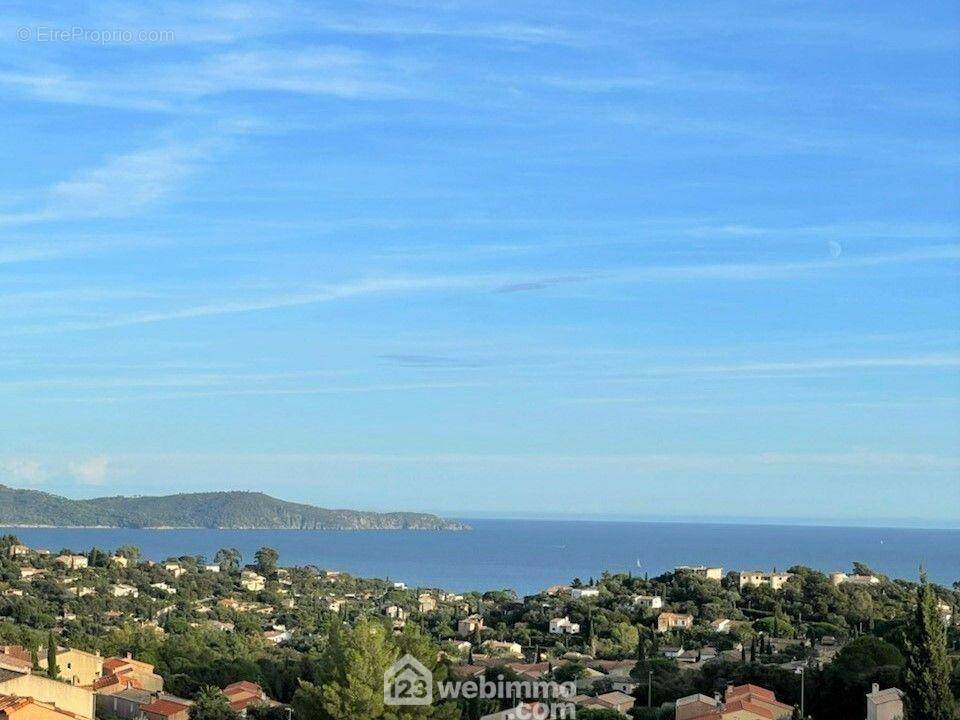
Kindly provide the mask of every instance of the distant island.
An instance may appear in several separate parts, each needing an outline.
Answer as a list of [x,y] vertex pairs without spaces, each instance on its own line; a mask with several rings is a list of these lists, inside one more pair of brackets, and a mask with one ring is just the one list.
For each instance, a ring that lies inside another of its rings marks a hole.
[[227,529],[366,530],[399,530],[403,529],[456,531],[470,529],[466,525],[424,513],[397,512],[383,513],[323,508],[280,500],[262,493],[241,491],[194,493],[147,497],[127,497],[121,496],[76,500],[39,491],[13,488],[0,484],[0,526],[24,527],[193,528]]

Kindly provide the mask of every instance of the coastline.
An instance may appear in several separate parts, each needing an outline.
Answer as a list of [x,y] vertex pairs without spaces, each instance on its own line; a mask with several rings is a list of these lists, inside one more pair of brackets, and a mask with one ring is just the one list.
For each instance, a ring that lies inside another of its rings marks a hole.
[[932,580],[948,585],[960,579],[960,532],[947,530],[781,527],[758,525],[709,525],[662,523],[478,520],[471,521],[471,532],[391,532],[273,529],[46,527],[0,526],[0,533],[16,534],[25,544],[40,547],[114,548],[124,544],[138,545],[146,557],[158,561],[186,555],[212,556],[222,547],[238,548],[248,559],[263,545],[276,549],[285,565],[330,567],[361,577],[389,577],[413,584],[463,590],[506,586],[522,593],[578,577],[585,580],[604,570],[654,575],[680,565],[715,565],[737,570],[767,570],[798,565],[847,572],[854,560],[892,578],[915,580],[922,562]]

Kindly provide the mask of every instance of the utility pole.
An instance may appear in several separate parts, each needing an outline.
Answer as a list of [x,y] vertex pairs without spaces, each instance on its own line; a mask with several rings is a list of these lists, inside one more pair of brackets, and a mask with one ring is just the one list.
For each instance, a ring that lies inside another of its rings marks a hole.
[[795,671],[800,675],[801,680],[800,695],[800,707],[801,717],[805,719],[806,718],[805,711],[805,668],[802,666]]
[[648,694],[647,701],[648,699],[647,706],[648,708],[652,707],[652,681],[653,671],[649,669],[648,674]]

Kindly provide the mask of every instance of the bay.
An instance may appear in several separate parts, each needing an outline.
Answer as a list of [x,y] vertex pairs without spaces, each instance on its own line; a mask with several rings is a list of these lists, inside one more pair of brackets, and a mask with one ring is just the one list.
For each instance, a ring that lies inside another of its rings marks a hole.
[[854,560],[892,577],[916,580],[922,563],[931,579],[948,586],[960,579],[960,530],[611,521],[469,519],[470,532],[239,530],[178,529],[162,530],[82,528],[6,528],[30,546],[85,551],[95,546],[108,551],[126,543],[140,547],[144,557],[155,560],[184,555],[202,555],[211,560],[220,547],[236,547],[250,563],[257,548],[268,545],[279,551],[282,566],[313,565],[366,577],[390,578],[413,586],[436,587],[459,591],[510,588],[527,595],[556,583],[568,583],[576,576],[585,582],[605,571],[655,575],[679,565],[721,565],[725,570],[786,569],[799,563],[826,572],[849,569]]

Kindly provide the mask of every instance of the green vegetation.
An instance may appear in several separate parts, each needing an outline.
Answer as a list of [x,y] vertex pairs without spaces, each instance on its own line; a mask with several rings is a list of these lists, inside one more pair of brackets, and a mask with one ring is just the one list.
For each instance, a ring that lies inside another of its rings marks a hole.
[[949,688],[950,666],[947,656],[944,626],[937,608],[937,599],[925,577],[921,577],[921,583],[917,590],[917,601],[907,642],[907,660],[905,674],[908,708],[911,719],[936,720],[955,720],[957,716],[956,703]]
[[[170,693],[196,700],[194,720],[223,720],[222,696],[213,690],[244,679],[259,684],[270,698],[290,706],[294,720],[396,720],[418,718],[474,720],[509,707],[490,698],[453,701],[431,708],[392,708],[383,704],[383,671],[409,652],[434,672],[436,682],[485,666],[487,677],[537,677],[578,684],[579,691],[595,696],[613,689],[615,680],[633,682],[634,718],[661,720],[671,717],[661,706],[696,692],[711,696],[732,684],[753,683],[773,690],[783,703],[799,704],[802,667],[807,715],[818,720],[849,720],[863,715],[864,697],[873,684],[904,689],[913,711],[905,720],[956,720],[954,695],[960,694],[960,634],[953,616],[960,597],[960,589],[890,579],[835,585],[822,572],[795,566],[782,589],[744,586],[733,573],[718,581],[680,570],[652,578],[604,573],[592,583],[598,596],[575,599],[569,588],[560,587],[522,598],[508,590],[456,594],[433,588],[402,588],[387,580],[367,579],[312,568],[283,568],[275,550],[261,547],[247,566],[235,548],[220,549],[211,568],[203,557],[184,556],[157,563],[142,559],[135,547],[120,548],[119,558],[93,547],[85,553],[90,567],[69,570],[52,555],[29,551],[11,554],[16,537],[0,537],[0,644],[21,644],[35,660],[59,644],[110,656],[130,654],[155,666]],[[691,615],[693,626],[661,632],[656,618],[661,611]],[[287,720],[284,708],[266,705],[247,711],[250,720]],[[580,625],[578,632],[550,633],[550,621],[562,617]],[[242,583],[242,572],[257,572],[264,580],[264,589],[248,590]],[[483,627],[460,627],[469,616],[481,616]],[[603,710],[580,711],[579,717],[605,718]],[[47,655],[48,673],[57,674],[55,655]],[[651,596],[662,598],[662,609],[645,604]],[[119,586],[136,589],[136,594],[113,592]],[[649,681],[652,707],[646,708]],[[490,651],[490,641],[505,643]]]
[[15,489],[0,484],[0,526],[83,526],[144,528],[151,527],[177,527],[283,529],[400,529],[455,530],[465,529],[462,525],[424,513],[380,513],[325,509],[303,504],[287,502],[260,493],[248,492],[221,492],[184,494],[156,497],[109,497],[84,500],[73,500],[34,490]]
[[228,700],[221,692],[219,688],[208,686],[202,689],[194,699],[194,705],[190,706],[189,715],[190,720],[239,720],[239,716],[230,707]]

